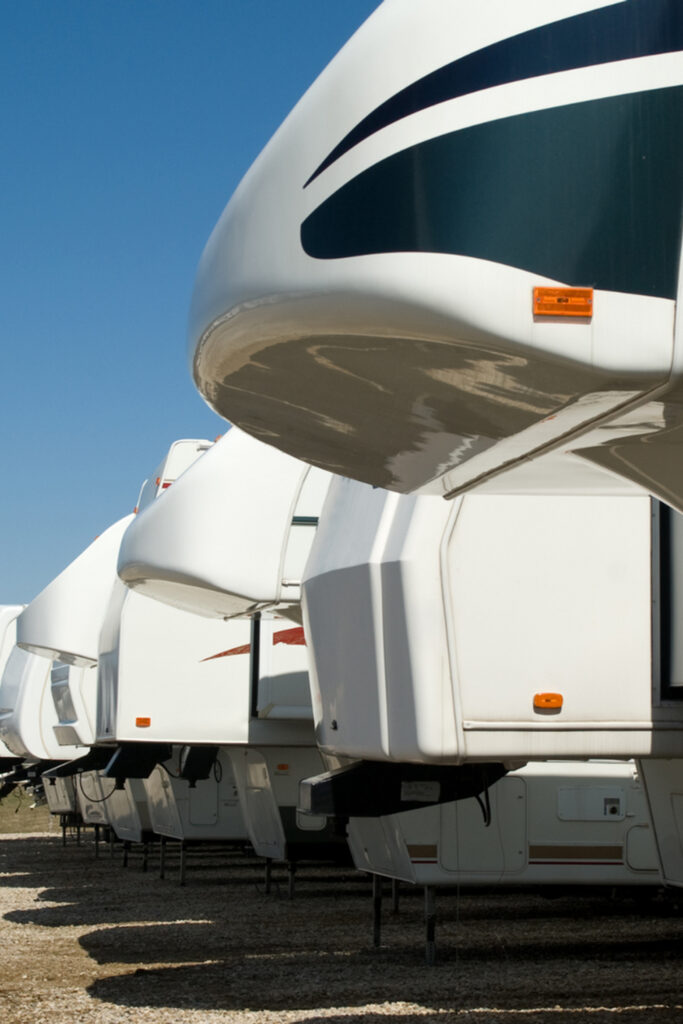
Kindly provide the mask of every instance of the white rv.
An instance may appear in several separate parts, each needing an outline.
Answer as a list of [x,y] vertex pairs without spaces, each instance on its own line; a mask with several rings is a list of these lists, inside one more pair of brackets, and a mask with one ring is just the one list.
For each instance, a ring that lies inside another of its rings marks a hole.
[[428,0],[418,4],[383,2],[312,85],[246,175],[215,228],[199,266],[191,317],[190,354],[195,381],[209,404],[230,421],[296,456],[343,474],[403,492],[429,485],[435,493],[452,493],[552,446],[571,447],[683,507],[677,436],[681,325],[673,323],[679,280],[683,192],[683,43],[678,0],[622,3],[575,0],[469,3],[464,0]]
[[180,617],[192,608],[206,616],[204,630],[218,635],[224,629],[227,639],[201,667],[201,672],[216,678],[230,702],[217,696],[209,701],[214,710],[211,720],[198,711],[207,738],[229,749],[251,842],[262,857],[291,860],[307,854],[328,855],[345,849],[344,841],[333,835],[324,816],[310,817],[297,813],[298,781],[324,768],[313,734],[307,659],[302,630],[298,624],[301,574],[314,537],[320,507],[329,483],[329,475],[254,441],[233,428],[179,480],[164,500],[152,505],[132,523],[123,540],[119,560],[119,575],[134,591],[129,599],[148,602],[151,596],[185,611],[158,608],[156,615]]
[[[102,753],[91,749],[95,736],[94,726],[99,632],[115,578],[115,564],[122,535],[132,517],[128,516],[118,521],[104,531],[27,606],[17,622],[17,642],[23,650],[42,657],[48,666],[49,675],[45,698],[55,716],[52,728],[56,745],[54,760],[62,762],[49,767],[43,778],[46,797],[52,813],[63,814],[80,812],[84,824],[108,825],[106,801],[95,805],[92,814],[88,801],[84,801],[80,775],[85,771],[107,762]],[[70,758],[67,747],[76,745],[77,757]]]
[[0,738],[15,756],[34,762],[53,762],[77,758],[82,752],[78,746],[61,747],[53,731],[58,719],[50,694],[50,674],[52,663],[50,659],[23,650],[15,645],[6,663],[0,683]]
[[[4,670],[5,665],[16,642],[16,617],[22,611],[23,605],[0,606],[0,679]],[[0,776],[15,768],[21,763],[21,759],[12,753],[4,742],[0,739]]]
[[[100,647],[103,622],[111,631],[112,615],[118,615],[122,588],[116,577],[115,568],[121,537],[132,516],[120,521],[102,534],[41,593],[28,608],[19,626],[19,640],[26,649],[56,655],[66,664],[53,669],[52,694],[60,720],[55,730],[61,742],[68,742],[73,736],[93,747],[77,764],[59,766],[49,773],[48,785],[61,786],[59,780],[77,773],[76,792],[84,821],[93,824],[110,824],[122,840],[139,840],[153,831],[143,780],[134,778],[115,780],[99,777],[115,752],[116,746],[97,744],[98,680],[101,676]],[[208,441],[183,440],[174,443],[165,458],[142,490],[138,505],[143,507],[167,489],[180,473],[211,446]],[[109,707],[114,699],[100,679],[99,695]]]
[[[313,649],[317,731],[325,750],[400,764],[427,761],[438,781],[440,767],[484,763],[512,768],[516,759],[642,755],[642,767],[667,879],[682,884],[683,715],[678,697],[675,630],[666,629],[676,606],[677,585],[660,572],[676,563],[677,527],[650,494],[683,511],[679,398],[683,368],[681,237],[683,201],[683,31],[678,0],[603,4],[595,0],[469,4],[461,0],[428,0],[423,4],[382,3],[309,90],[243,180],[209,240],[198,272],[191,318],[190,354],[195,382],[212,407],[247,431],[302,459],[379,488],[454,498],[440,510],[421,497],[393,507],[391,497],[354,490],[334,497],[348,537],[362,530],[364,551],[319,539],[304,587],[308,637]],[[342,608],[345,654],[327,646],[329,614]],[[425,551],[433,583],[418,563]],[[663,537],[675,553],[660,559]]]

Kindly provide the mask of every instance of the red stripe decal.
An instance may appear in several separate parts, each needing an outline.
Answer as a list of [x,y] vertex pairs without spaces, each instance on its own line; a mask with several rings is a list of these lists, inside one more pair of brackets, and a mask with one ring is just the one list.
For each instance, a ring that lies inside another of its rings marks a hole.
[[201,660],[203,662],[220,658],[248,653],[251,651],[251,644],[245,644],[213,655]]
[[306,645],[303,627],[296,627],[294,628],[279,631],[273,634],[273,646],[280,643],[290,645]]

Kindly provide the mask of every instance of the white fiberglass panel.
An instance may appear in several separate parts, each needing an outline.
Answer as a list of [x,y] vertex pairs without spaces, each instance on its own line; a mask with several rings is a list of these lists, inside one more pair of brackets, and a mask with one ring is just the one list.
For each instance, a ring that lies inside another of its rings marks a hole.
[[58,720],[50,692],[50,680],[51,660],[15,647],[7,661],[0,685],[0,737],[14,755],[41,760],[68,760],[81,755],[82,749],[75,746],[60,746],[54,733]]
[[17,617],[24,609],[24,605],[8,605],[4,606],[0,606],[0,677],[16,642],[16,621]]
[[[314,816],[302,826],[295,812],[297,806],[300,780],[319,774],[322,768],[322,759],[316,746],[309,745],[300,747],[268,747],[252,746],[242,749],[236,748],[230,752],[237,787],[251,843],[259,856],[285,859],[287,842],[309,842],[327,822]],[[283,822],[283,810],[287,818]]]
[[[533,729],[594,728],[602,724],[647,722],[651,716],[651,506],[648,498],[516,497],[466,496],[457,515],[448,548],[448,586],[454,686],[458,692],[465,730],[526,723]],[[539,693],[557,693],[564,699],[560,708],[534,708],[534,696]]]
[[51,814],[68,814],[77,811],[77,793],[76,789],[77,783],[75,775],[68,777],[62,777],[43,779],[45,797]]
[[72,664],[94,665],[97,661],[99,634],[116,575],[116,563],[121,539],[133,516],[128,516],[118,521],[101,534],[29,604],[17,621],[17,643],[25,649]]
[[258,700],[257,714],[260,719],[294,719],[313,720],[308,669],[308,654],[302,627],[293,625],[291,621],[278,617],[263,616],[260,621]]
[[231,750],[231,761],[249,838],[258,856],[281,860],[285,858],[286,841],[281,816],[272,787],[266,759],[263,753],[253,748]]
[[400,498],[396,505],[382,559],[384,658],[389,751],[394,758],[410,760],[421,757],[436,761],[450,757],[457,748],[457,738],[441,580],[441,540],[451,509],[440,497]]
[[[500,779],[492,789],[491,824],[487,827],[481,807],[475,799],[469,799],[445,804],[440,807],[441,841],[439,845],[439,857],[442,867],[447,871],[489,876],[491,880],[500,881],[521,871],[526,863],[526,846],[525,842],[527,823],[526,788],[523,780],[515,776]],[[407,842],[417,846],[415,836]]]
[[102,773],[97,771],[79,773],[75,778],[78,807],[85,824],[99,825],[106,826],[110,823],[109,800],[113,793],[116,785],[116,780],[103,777]]
[[318,535],[306,571],[304,585],[304,610],[311,660],[317,739],[326,750],[353,756],[413,760],[423,758],[440,760],[454,755],[456,745],[441,582],[440,541],[450,513],[450,506],[438,497],[403,498],[353,482],[335,480],[323,513]]
[[[119,840],[134,842],[142,842],[151,831],[152,827],[145,788],[141,779],[126,779],[123,789],[111,788],[107,791],[107,811],[110,824]],[[103,790],[110,780],[113,784],[114,780],[102,779],[102,786]]]
[[54,665],[51,672],[51,692],[58,718],[58,724],[55,728],[57,737],[60,742],[75,742],[89,746],[95,741],[95,723],[97,688],[97,666]]
[[182,439],[173,442],[164,458],[151,475],[144,483],[140,493],[136,510],[140,512],[150,504],[160,495],[190,466],[207,450],[211,447],[211,443],[207,440]]
[[342,480],[332,486],[305,575],[303,609],[310,656],[313,703],[317,740],[327,753],[376,760],[459,763],[468,760],[542,759],[553,757],[626,757],[643,752],[676,753],[681,749],[681,712],[676,704],[658,710],[658,722],[653,725],[652,695],[653,659],[652,507],[649,495],[635,493],[523,495],[471,494],[451,504],[435,497],[390,496],[357,483]]
[[250,659],[251,625],[248,620],[216,621],[173,608],[128,590],[120,584],[120,598],[111,609],[111,628],[103,629],[103,646],[100,659],[98,726],[100,739],[201,743],[244,742],[247,736],[250,706]]
[[317,740],[325,749],[342,750],[350,756],[361,756],[369,750],[379,750],[386,756],[386,719],[383,660],[383,628],[380,559],[384,541],[397,499],[395,495],[341,478],[334,478],[324,507],[315,542],[304,573],[302,605],[308,645],[312,698]]
[[638,768],[646,793],[657,845],[657,849],[664,884],[683,887],[683,759],[668,759],[648,758],[638,762]]
[[195,786],[190,788],[188,781],[177,777],[177,747],[172,759],[163,765],[158,765],[144,782],[151,822],[155,833],[177,839],[212,839],[217,840],[246,839],[247,835],[233,773],[231,761],[227,751],[221,749],[207,779],[197,780]]
[[[298,584],[310,541],[305,523],[292,527],[299,499],[311,491],[311,498],[303,502],[301,516],[316,516],[323,497],[327,476],[233,428],[134,521],[122,542],[118,570],[125,584],[167,603],[209,616],[240,615],[254,607],[292,600],[292,589],[282,585],[287,541],[293,529],[308,543],[288,553],[285,582]],[[322,478],[312,484],[305,486],[312,475]]]
[[[0,680],[8,660],[15,646],[16,640],[16,617],[23,610],[23,605],[0,606]],[[0,758],[11,758],[15,756],[7,746],[4,741],[0,740]]]

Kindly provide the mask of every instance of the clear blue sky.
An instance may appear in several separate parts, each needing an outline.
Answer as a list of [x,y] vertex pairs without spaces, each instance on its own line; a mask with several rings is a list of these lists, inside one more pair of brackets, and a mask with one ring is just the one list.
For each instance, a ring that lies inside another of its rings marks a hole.
[[186,322],[196,266],[209,233],[243,174],[306,88],[375,7],[379,0],[2,0],[0,7],[0,320],[2,367],[1,405],[0,603],[27,602],[110,523],[133,508],[141,482],[176,437],[215,437],[225,427],[194,392],[186,362]]

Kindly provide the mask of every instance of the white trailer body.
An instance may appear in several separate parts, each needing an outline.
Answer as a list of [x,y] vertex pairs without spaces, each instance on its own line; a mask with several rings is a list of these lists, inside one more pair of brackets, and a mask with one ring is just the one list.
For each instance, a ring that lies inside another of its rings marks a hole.
[[[98,684],[97,739],[98,743],[148,742],[174,744],[218,745],[259,742],[311,744],[312,726],[310,714],[288,720],[269,716],[280,706],[278,701],[260,715],[252,715],[252,622],[248,619],[218,620],[190,614],[136,593],[119,584],[102,629]],[[283,680],[297,691],[297,678]],[[300,699],[288,691],[287,700]],[[292,624],[280,619],[288,630]]]
[[[213,619],[195,615],[144,596],[119,584],[102,628],[98,686],[97,743],[153,743],[224,748],[230,752],[246,828],[257,851],[277,849],[285,856],[282,835],[286,832],[288,854],[304,839],[308,848],[314,840],[329,842],[327,822],[299,830],[296,820],[296,785],[282,795],[279,780],[273,784],[268,772],[256,806],[250,788],[242,784],[240,748],[288,766],[287,771],[297,781],[324,767],[314,739],[303,629],[266,613],[256,619]],[[235,832],[236,826],[233,806],[216,799],[224,819],[210,833]],[[271,841],[262,845],[264,801],[273,827]],[[165,791],[165,801],[185,791],[168,786]],[[157,801],[160,774],[147,793]],[[183,808],[177,807],[177,821],[182,823]],[[288,820],[285,828],[280,820],[283,813]],[[190,823],[190,832],[196,833],[198,826]]]
[[75,775],[65,777],[43,777],[43,784],[45,796],[50,813],[54,815],[65,815],[77,813],[78,809],[77,780]]
[[[59,659],[61,663],[53,667],[51,681],[51,702],[56,720],[52,726],[58,746],[54,758],[67,761],[73,757],[71,743],[90,745],[96,741],[98,659],[102,626],[115,597],[115,588],[121,586],[116,575],[116,564],[122,535],[134,516],[128,516],[114,524],[102,534],[31,602],[18,628],[18,641],[23,649]],[[84,822],[96,824],[116,822],[125,839],[149,831],[149,817],[144,807],[145,799],[144,788],[138,780],[127,781],[124,790],[102,796],[100,772],[87,772],[87,785],[96,791],[91,799],[82,794]],[[143,487],[138,504],[143,507],[165,491],[186,468],[211,446],[207,440],[181,440],[174,442],[150,480]],[[45,781],[52,788],[66,784],[60,777]],[[78,754],[83,757],[86,751],[80,747]]]
[[50,673],[53,662],[48,658],[27,652],[15,646],[7,660],[0,684],[0,737],[14,755],[36,761],[69,760],[83,755],[83,749],[77,746],[60,746],[53,728],[59,723],[50,692]]
[[116,562],[122,536],[133,517],[127,516],[116,522],[101,534],[47,586],[26,608],[17,622],[17,644],[26,650],[73,665],[92,666],[96,663],[99,632],[116,576]]
[[63,745],[73,744],[91,746],[95,740],[95,722],[97,675],[97,666],[82,666],[54,663],[51,670],[51,694],[59,722],[54,728],[55,735],[59,743]]
[[[678,634],[669,624],[683,570],[683,558],[663,580],[660,535],[678,536],[682,522],[643,494],[468,494],[449,503],[436,498],[400,496],[339,479],[333,484],[304,578],[304,616],[311,655],[317,737],[323,751],[337,756],[435,764],[593,757],[676,756],[683,754],[683,661]],[[662,670],[661,645],[671,646],[670,668]]]
[[[683,511],[681,404],[683,357],[681,246],[683,215],[683,25],[680,1],[507,0],[431,0],[382,3],[304,96],[240,184],[207,244],[197,276],[190,326],[190,361],[197,386],[212,407],[246,431],[311,464],[393,491],[457,496],[517,467],[532,466],[512,500],[466,494],[429,555],[436,586],[422,586],[423,607],[403,596],[419,574],[408,553],[421,547],[419,522],[387,513],[365,570],[352,553],[332,566],[339,594],[328,602],[323,574],[308,577],[307,628],[313,647],[316,724],[324,749],[383,759],[454,763],[490,759],[654,755],[661,764],[649,776],[666,794],[650,803],[671,820],[681,773],[665,764],[683,753],[677,679],[661,676],[660,625],[650,626],[658,598],[649,549],[660,544],[644,501],[636,496],[621,504],[628,524],[601,512],[593,526],[577,493],[574,517],[534,474],[535,459],[556,452],[560,491],[576,473],[600,505],[602,484],[576,465],[603,467]],[[346,645],[346,674],[331,687],[323,619],[344,607],[333,646]],[[417,629],[433,640],[430,654],[418,650]],[[394,697],[404,697],[410,710],[400,715]],[[584,546],[581,523],[592,535]]]
[[[16,643],[16,618],[23,609],[24,605],[6,605],[0,607],[0,680],[4,671],[5,666]],[[16,763],[16,757],[0,738],[0,772]]]
[[126,779],[120,788],[115,779],[106,777],[103,771],[94,770],[80,772],[65,781],[72,779],[76,792],[77,807],[85,824],[111,828],[118,839],[125,842],[140,843],[149,839],[153,831],[146,793],[142,779]]
[[298,611],[301,575],[314,537],[318,516],[331,476],[273,449],[232,428],[174,485],[161,502],[150,504],[131,524],[122,541],[118,565],[119,575],[129,587],[166,603],[211,617],[229,617],[264,610]]
[[349,843],[356,868],[422,885],[489,885],[497,883],[527,885],[658,885],[661,881],[659,862],[644,792],[632,762],[539,762],[511,772],[490,788],[490,825],[485,825],[484,805],[473,798],[375,818],[351,818],[348,829]]
[[144,783],[152,828],[156,834],[179,840],[246,840],[247,834],[229,753],[224,749],[219,749],[208,778],[198,780],[191,786],[188,780],[179,776],[179,764],[182,748],[175,748],[169,761],[157,765]]
[[140,843],[151,837],[153,831],[147,796],[142,779],[128,778],[120,789],[113,780],[102,778],[100,784],[101,790],[106,797],[108,815],[110,824],[118,839],[125,842]]
[[88,825],[109,826],[111,821],[109,798],[115,788],[115,780],[102,778],[102,773],[98,771],[85,771],[74,776],[76,790],[77,806],[84,823]]
[[[512,5],[503,0],[382,3],[308,90],[243,179],[209,239],[197,274],[190,325],[190,358],[197,387],[214,409],[241,428],[321,467],[393,490],[453,493],[552,447],[571,448],[642,484],[683,510],[679,436],[683,328],[676,318],[683,204],[683,37],[679,0],[618,3],[599,0],[525,0]],[[595,445],[584,436],[598,424],[608,425]]]
[[[229,620],[213,624],[215,630],[224,630],[225,640],[199,668],[218,680],[229,678],[230,705],[219,696],[211,702],[214,710],[204,741],[228,745],[250,838],[258,854],[283,860],[313,846],[339,849],[344,843],[330,837],[326,819],[301,821],[296,809],[298,781],[324,767],[313,736],[307,656],[301,627],[276,616],[277,612],[299,619],[300,581],[330,477],[232,429],[163,498],[142,513],[128,530],[120,548],[119,573],[138,598],[144,593],[174,607],[152,612],[149,600],[143,608],[151,620],[183,615],[175,607]],[[144,682],[133,690],[138,701]],[[238,618],[250,613],[256,618]]]

